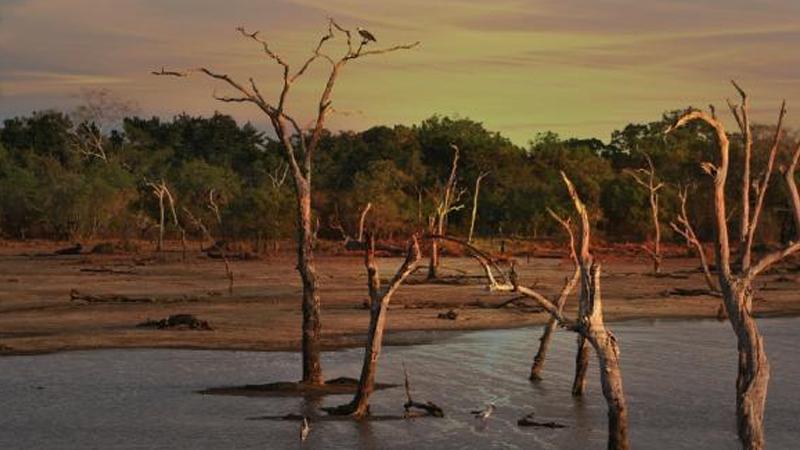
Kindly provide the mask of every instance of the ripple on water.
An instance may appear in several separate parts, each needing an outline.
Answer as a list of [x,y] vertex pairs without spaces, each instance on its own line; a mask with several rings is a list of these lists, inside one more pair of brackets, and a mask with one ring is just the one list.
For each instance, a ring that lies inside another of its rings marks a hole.
[[[348,396],[334,396],[311,402],[296,398],[249,398],[200,395],[193,392],[212,386],[252,384],[300,378],[299,354],[226,351],[138,350],[106,350],[0,358],[0,397],[4,409],[0,419],[0,448],[167,448],[171,449],[266,448],[299,448],[298,423],[247,419],[267,415],[315,411],[320,407],[348,402]],[[458,333],[433,345],[386,347],[380,363],[379,378],[388,383],[403,383],[402,362],[408,365],[415,400],[431,400],[445,408],[445,419],[356,423],[348,421],[315,422],[305,448],[389,448],[414,448],[459,449],[519,448],[566,449],[604,448],[605,438],[605,407],[597,385],[596,362],[592,359],[586,399],[577,402],[570,396],[575,342],[574,335],[558,331],[552,344],[542,383],[532,384],[526,380],[542,327]],[[734,426],[735,341],[728,324],[704,321],[646,321],[611,324],[621,343],[623,376],[630,409],[632,441],[635,448],[652,449],[704,448],[709,449],[738,449]],[[773,369],[767,412],[767,437],[770,448],[793,448],[800,436],[796,421],[800,414],[800,365],[795,348],[800,336],[800,318],[761,320]],[[323,361],[327,377],[354,376],[361,367],[361,349],[325,353]],[[373,394],[372,409],[375,414],[402,413],[403,389],[391,389]],[[538,418],[566,423],[568,428],[558,430],[518,428],[516,420],[534,410]],[[497,406],[497,412],[485,424],[472,418],[467,412],[491,402]]]

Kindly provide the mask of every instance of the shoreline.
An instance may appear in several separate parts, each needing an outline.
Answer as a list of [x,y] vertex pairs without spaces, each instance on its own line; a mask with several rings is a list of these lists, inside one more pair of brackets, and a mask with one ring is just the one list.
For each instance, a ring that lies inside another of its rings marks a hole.
[[[45,354],[84,350],[157,348],[275,352],[300,350],[301,291],[292,256],[231,263],[237,277],[233,293],[228,292],[223,263],[194,254],[187,261],[148,259],[133,261],[129,255],[83,255],[42,259],[0,254],[0,357]],[[550,318],[531,302],[507,303],[512,294],[488,292],[477,277],[482,269],[469,257],[447,257],[444,261],[444,279],[434,283],[426,283],[421,273],[400,288],[389,308],[385,346],[432,344],[453,333],[541,326]],[[705,286],[693,258],[666,258],[664,276],[654,277],[649,272],[649,264],[637,257],[619,257],[606,261],[603,283],[605,319],[610,324],[638,320],[715,320],[720,298],[704,295],[674,295],[672,290],[689,291]],[[370,313],[363,306],[367,292],[362,258],[320,255],[317,259],[322,303],[322,351],[363,347]],[[800,317],[800,270],[788,267],[760,276],[754,308],[757,317]],[[533,258],[518,261],[519,279],[536,286],[545,296],[556,296],[570,268],[569,262],[559,258]],[[189,314],[209,324],[213,331],[138,329],[137,324],[161,320],[174,314]],[[74,299],[71,293],[76,289],[92,298],[121,296],[148,299],[143,302],[93,302]],[[400,258],[379,258],[380,276],[390,277]],[[572,294],[565,307],[566,316],[576,315],[576,293]],[[454,311],[457,320],[438,318]]]
[[[87,352],[117,350],[168,350],[215,351],[270,353],[300,353],[300,342],[295,345],[229,346],[221,345],[160,345],[156,343],[142,345],[120,346],[95,346],[26,350],[8,350],[0,348],[0,358],[23,356],[38,356],[77,352]],[[504,327],[485,327],[478,325],[474,327],[457,328],[409,329],[387,333],[384,339],[383,347],[400,347],[426,345],[436,345],[446,340],[461,335],[476,332],[511,330],[525,328],[534,328],[542,326],[546,321],[539,324],[535,323],[511,325]],[[643,323],[662,322],[714,322],[725,323],[715,317],[705,316],[633,316],[608,319],[604,322],[610,325],[635,322]],[[322,352],[334,352],[362,348],[367,335],[346,335],[326,337],[322,347]],[[768,319],[795,318],[800,317],[800,311],[769,311],[754,315],[758,320]]]

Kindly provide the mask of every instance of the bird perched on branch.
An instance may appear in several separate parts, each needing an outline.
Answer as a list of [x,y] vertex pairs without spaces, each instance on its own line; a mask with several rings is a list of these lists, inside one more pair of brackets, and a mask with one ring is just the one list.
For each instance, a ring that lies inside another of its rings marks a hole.
[[307,439],[311,429],[308,419],[306,416],[304,416],[301,424],[300,437],[303,442]]
[[366,30],[361,28],[362,27],[357,27],[357,30],[359,34],[362,38],[363,43],[373,42],[377,42],[375,37],[373,34]]
[[494,404],[492,403],[482,410],[476,410],[470,411],[474,416],[477,419],[485,420],[489,418],[496,408]]

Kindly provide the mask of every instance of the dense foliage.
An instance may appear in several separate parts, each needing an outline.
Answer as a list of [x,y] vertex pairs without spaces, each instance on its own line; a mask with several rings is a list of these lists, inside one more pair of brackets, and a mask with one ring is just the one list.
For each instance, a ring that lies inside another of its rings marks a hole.
[[[326,133],[318,153],[314,175],[314,200],[322,237],[339,238],[344,231],[354,235],[360,212],[367,202],[374,204],[368,220],[382,237],[399,236],[426,225],[450,168],[454,143],[461,149],[458,174],[461,207],[449,217],[450,232],[463,233],[468,227],[474,182],[481,172],[489,172],[481,187],[476,235],[483,236],[545,237],[557,232],[545,208],[569,210],[559,177],[561,169],[574,180],[590,208],[601,234],[610,240],[645,240],[651,229],[647,194],[624,170],[644,166],[643,151],[652,157],[660,179],[668,184],[662,195],[661,219],[665,224],[674,218],[677,184],[694,185],[689,211],[702,238],[710,238],[709,179],[699,169],[699,162],[716,159],[713,135],[699,123],[665,138],[663,131],[676,115],[670,112],[657,122],[628,125],[613,134],[608,144],[596,139],[562,139],[552,133],[537,134],[524,149],[473,120],[434,116],[415,126],[374,127],[362,132]],[[249,124],[240,126],[230,117],[218,114],[208,118],[180,115],[167,122],[156,118],[127,117],[112,131],[104,133],[90,123],[76,124],[65,114],[49,111],[5,120],[0,131],[0,232],[7,238],[153,238],[159,217],[158,200],[147,183],[165,181],[175,199],[178,221],[190,235],[201,236],[203,227],[216,237],[265,241],[292,236],[294,226],[293,186],[278,144]],[[781,183],[773,183],[761,235],[769,242],[791,234],[791,220],[787,215]],[[756,174],[761,167],[771,130],[765,127],[756,128]],[[83,151],[86,133],[97,133],[103,157]],[[732,136],[735,157],[740,154],[739,136]],[[209,202],[210,195],[219,209],[219,218]],[[177,237],[174,225],[170,222],[167,233]]]

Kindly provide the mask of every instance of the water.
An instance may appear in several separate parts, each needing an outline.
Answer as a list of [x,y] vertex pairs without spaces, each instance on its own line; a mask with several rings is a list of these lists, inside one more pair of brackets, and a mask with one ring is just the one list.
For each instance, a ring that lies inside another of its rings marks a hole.
[[[605,448],[605,407],[597,382],[595,359],[591,361],[588,397],[577,403],[570,395],[575,336],[566,332],[557,332],[544,374],[547,379],[535,386],[526,379],[541,327],[453,334],[436,344],[386,348],[380,363],[380,381],[402,383],[402,360],[409,368],[415,400],[432,400],[445,409],[446,419],[395,420],[365,423],[346,421],[315,422],[309,440],[301,447],[298,422],[251,419],[263,416],[309,411],[318,406],[297,398],[252,398],[200,395],[193,392],[209,387],[299,379],[300,357],[294,353],[170,350],[108,350],[0,358],[0,449],[120,448],[209,449],[350,448],[354,449],[400,448],[471,449],[510,448],[570,449]],[[704,321],[664,321],[611,324],[621,343],[623,375],[629,406],[632,445],[640,449],[738,449],[734,423],[735,343],[729,324]],[[795,352],[800,332],[800,318],[761,320],[773,368],[766,422],[768,446],[774,449],[795,449],[800,436],[800,359]],[[326,377],[358,376],[362,352],[356,349],[324,354]],[[405,393],[399,388],[376,392],[372,398],[373,415],[401,414]],[[569,426],[564,430],[518,428],[516,420],[533,410],[539,420],[556,420]],[[471,417],[467,411],[493,401],[499,410],[484,426]],[[349,402],[349,396],[330,396],[322,401],[322,407]]]

